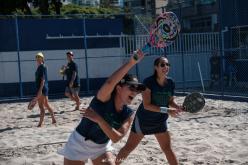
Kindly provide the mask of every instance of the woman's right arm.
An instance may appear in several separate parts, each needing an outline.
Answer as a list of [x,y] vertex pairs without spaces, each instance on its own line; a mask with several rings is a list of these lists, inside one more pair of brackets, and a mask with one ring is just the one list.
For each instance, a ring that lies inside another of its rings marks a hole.
[[[147,89],[143,92],[142,91],[143,104],[145,109],[153,112],[166,113],[170,114],[170,116],[175,117],[181,112],[181,109],[176,108],[162,107],[155,105],[151,103],[151,90],[149,88],[145,88]],[[167,109],[166,111],[162,110],[164,109],[162,108]]]
[[92,109],[89,106],[89,108],[81,110],[81,114],[85,117],[98,124],[101,128],[104,133],[115,143],[117,142],[125,136],[129,129],[132,123],[134,116],[134,114],[127,119],[118,130],[114,128],[110,125],[98,114]]
[[143,104],[145,109],[151,111],[156,112],[160,112],[160,107],[151,103],[151,90],[148,88],[146,88],[146,90],[142,92]]
[[97,94],[97,99],[103,102],[105,102],[109,100],[111,96],[111,94],[117,84],[132,67],[143,59],[144,55],[139,49],[137,52],[138,60],[135,60],[133,57],[133,55],[128,62],[123,65],[110,76],[103,85],[100,89]]

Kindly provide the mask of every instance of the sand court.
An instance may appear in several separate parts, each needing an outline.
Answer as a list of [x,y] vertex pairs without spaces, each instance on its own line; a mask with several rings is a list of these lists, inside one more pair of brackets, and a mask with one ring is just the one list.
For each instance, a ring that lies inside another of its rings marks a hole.
[[[177,118],[169,118],[169,127],[172,137],[172,142],[173,148],[179,160],[180,164],[185,165],[203,164],[244,165],[248,165],[248,103],[233,101],[226,101],[206,99],[206,105],[202,111],[196,114],[183,113]],[[46,110],[45,123],[41,129],[36,127],[39,120],[39,110],[37,106],[31,111],[27,110],[28,102],[8,103],[4,103],[0,104],[0,165],[8,164],[23,165],[59,165],[63,164],[63,157],[57,154],[58,149],[62,148],[70,134],[79,122],[81,116],[79,111],[74,111],[74,103],[67,99],[50,99],[51,104],[54,108],[55,114],[57,121],[57,126],[51,124],[51,117]],[[134,164],[141,165],[154,165],[167,164],[167,161],[159,146],[154,136],[146,136],[135,150],[130,154],[128,158],[123,164],[126,165]],[[115,149],[116,154],[127,140],[128,135],[123,139],[114,145]],[[133,101],[130,106],[136,110],[141,101],[141,97],[139,94]],[[93,97],[81,97],[82,104],[81,107],[86,107]],[[183,102],[184,97],[176,97],[179,103]]]

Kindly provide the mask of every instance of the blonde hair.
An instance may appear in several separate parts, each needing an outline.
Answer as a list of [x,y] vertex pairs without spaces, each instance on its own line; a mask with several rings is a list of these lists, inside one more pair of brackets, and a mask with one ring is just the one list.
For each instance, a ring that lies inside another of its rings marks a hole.
[[44,62],[44,56],[42,52],[38,52],[36,55],[36,58],[42,58],[43,64]]

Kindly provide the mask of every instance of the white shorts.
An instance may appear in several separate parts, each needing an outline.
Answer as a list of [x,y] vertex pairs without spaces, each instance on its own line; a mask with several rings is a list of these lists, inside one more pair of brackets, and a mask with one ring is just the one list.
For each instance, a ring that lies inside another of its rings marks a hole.
[[67,143],[66,144],[63,149],[59,150],[58,153],[59,154],[63,155],[66,159],[70,160],[74,160],[87,162],[88,158],[89,159],[93,160],[105,153],[109,151],[111,152],[113,149],[111,139],[108,143],[102,144],[97,144],[90,140],[86,140],[85,142],[85,137],[81,136],[75,129],[70,136]]

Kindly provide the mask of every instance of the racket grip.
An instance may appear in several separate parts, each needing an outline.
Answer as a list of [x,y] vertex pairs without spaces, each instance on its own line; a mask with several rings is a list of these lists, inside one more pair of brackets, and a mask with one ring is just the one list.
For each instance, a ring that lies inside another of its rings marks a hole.
[[[148,54],[150,51],[151,46],[150,43],[148,43],[140,50],[144,53],[142,54]],[[138,58],[137,51],[134,51],[133,59],[134,58],[137,62]]]

